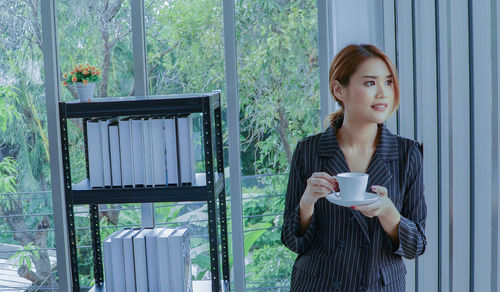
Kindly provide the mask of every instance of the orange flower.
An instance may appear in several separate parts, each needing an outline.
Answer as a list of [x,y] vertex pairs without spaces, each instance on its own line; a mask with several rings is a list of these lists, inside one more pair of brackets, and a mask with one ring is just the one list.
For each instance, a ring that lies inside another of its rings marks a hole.
[[88,71],[87,70],[83,70],[82,73],[83,75],[87,75],[88,73]]
[[67,78],[67,74],[65,73],[63,76],[63,78]]
[[73,76],[72,79],[73,82],[77,82],[77,80],[76,76]]
[[63,86],[67,86],[67,82],[65,81],[62,82]]
[[83,84],[85,85],[89,83],[88,82],[87,80],[83,80]]
[[96,74],[98,77],[100,74],[100,72],[98,70]]

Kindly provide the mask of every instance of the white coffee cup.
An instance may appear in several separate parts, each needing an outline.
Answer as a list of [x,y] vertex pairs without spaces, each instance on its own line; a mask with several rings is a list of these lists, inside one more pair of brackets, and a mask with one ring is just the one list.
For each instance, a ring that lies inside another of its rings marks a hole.
[[333,177],[338,180],[340,192],[332,192],[336,197],[344,201],[358,201],[364,199],[369,175],[364,173],[340,173]]

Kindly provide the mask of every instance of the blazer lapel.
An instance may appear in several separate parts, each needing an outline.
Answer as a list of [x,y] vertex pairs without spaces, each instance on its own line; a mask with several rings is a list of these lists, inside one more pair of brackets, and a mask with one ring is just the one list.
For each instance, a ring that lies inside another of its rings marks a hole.
[[[378,185],[387,187],[387,183],[392,179],[393,175],[391,172],[388,161],[393,160],[398,158],[397,141],[395,135],[390,132],[383,124],[379,124],[380,132],[380,138],[375,152],[369,164],[367,171],[369,178],[366,191],[370,193],[372,185]],[[332,175],[350,171],[347,163],[338,143],[336,136],[336,128],[340,127],[338,126],[335,128],[330,126],[320,137],[318,155],[325,157],[324,168],[325,171]],[[356,210],[350,209],[353,215],[356,219],[368,241],[370,241],[369,231],[367,219],[363,214]]]

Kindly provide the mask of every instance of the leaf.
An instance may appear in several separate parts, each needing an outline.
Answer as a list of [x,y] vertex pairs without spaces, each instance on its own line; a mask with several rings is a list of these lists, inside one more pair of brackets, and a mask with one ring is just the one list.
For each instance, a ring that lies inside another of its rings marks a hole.
[[[249,232],[245,236],[244,243],[245,259],[247,256],[249,251],[253,245],[267,230],[265,229],[259,229],[261,230],[257,230]],[[273,226],[269,223],[267,222],[252,226],[254,228],[267,228]]]

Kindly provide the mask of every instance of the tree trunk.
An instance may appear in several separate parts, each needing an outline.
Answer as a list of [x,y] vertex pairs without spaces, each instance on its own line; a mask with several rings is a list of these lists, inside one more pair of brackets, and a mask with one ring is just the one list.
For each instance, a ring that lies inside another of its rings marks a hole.
[[292,153],[289,142],[287,137],[288,127],[288,123],[283,105],[280,105],[278,109],[279,119],[277,128],[280,140],[284,148],[287,157],[287,161],[290,165],[292,158]]

